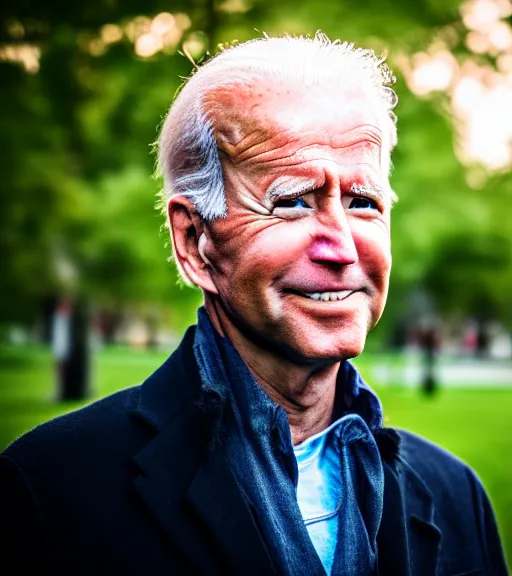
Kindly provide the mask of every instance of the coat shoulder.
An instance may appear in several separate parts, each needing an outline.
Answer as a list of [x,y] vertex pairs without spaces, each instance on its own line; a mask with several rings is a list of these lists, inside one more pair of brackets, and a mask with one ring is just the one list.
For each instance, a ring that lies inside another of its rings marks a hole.
[[434,480],[446,476],[454,479],[458,476],[467,474],[469,468],[467,464],[457,457],[445,449],[424,438],[406,430],[397,429],[400,439],[400,453],[401,459],[407,463],[423,480]]
[[[470,466],[446,450],[423,438],[407,431],[397,430],[400,437],[400,460],[406,469],[405,478],[411,478],[407,471],[412,471],[415,478],[420,480],[432,497],[435,511],[433,519],[443,535],[443,554],[446,561],[453,557],[454,551],[460,548],[460,543],[464,543],[466,557],[470,551],[481,551],[485,569],[482,573],[503,576],[508,575],[495,516],[488,496],[480,480]],[[416,483],[405,482],[406,493]]]
[[486,497],[485,492],[480,480],[469,465],[448,451],[421,437],[408,431],[398,430],[400,437],[400,459],[402,466],[413,474],[427,489],[432,496],[435,503],[438,514],[448,520],[454,514],[471,522],[475,521],[475,507],[482,496]]
[[124,389],[84,407],[53,419],[38,426],[15,441],[1,454],[0,458],[9,459],[30,478],[35,478],[42,485],[61,472],[78,477],[83,475],[89,477],[102,471],[126,470],[127,462],[133,458],[151,438],[169,422],[188,414],[194,405],[196,372],[192,348],[193,331],[189,330],[180,345],[163,364],[159,367],[140,385]]
[[17,462],[19,466],[27,469],[38,468],[43,464],[46,469],[53,463],[69,461],[75,455],[83,456],[88,453],[92,457],[94,453],[115,449],[116,444],[126,442],[126,437],[133,425],[129,414],[137,404],[141,385],[122,390],[86,406],[43,423],[21,436],[5,449],[3,455]]

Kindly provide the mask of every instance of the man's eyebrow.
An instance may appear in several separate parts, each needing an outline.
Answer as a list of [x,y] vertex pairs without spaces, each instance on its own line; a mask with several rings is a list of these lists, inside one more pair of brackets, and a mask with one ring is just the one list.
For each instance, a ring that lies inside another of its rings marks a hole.
[[[293,197],[314,189],[319,187],[317,180],[313,178],[307,179],[289,176],[279,176],[268,188],[265,196],[268,201],[274,202],[283,197]],[[383,187],[374,183],[368,184],[353,183],[350,190],[353,194],[368,196],[390,205],[397,201],[397,197],[391,187]]]
[[358,195],[367,196],[380,200],[391,205],[398,199],[394,191],[389,187],[385,188],[381,186],[373,184],[362,184],[354,183],[351,187],[351,192]]
[[291,197],[313,189],[317,187],[317,183],[315,179],[306,179],[298,177],[284,176],[280,176],[268,187],[265,196],[269,201],[273,202],[284,196]]

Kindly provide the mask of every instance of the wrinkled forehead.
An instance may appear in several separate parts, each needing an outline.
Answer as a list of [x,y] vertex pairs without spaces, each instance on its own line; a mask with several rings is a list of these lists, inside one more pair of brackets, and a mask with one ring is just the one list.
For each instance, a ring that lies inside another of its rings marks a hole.
[[334,125],[340,134],[348,133],[359,127],[367,126],[380,133],[386,145],[387,113],[383,105],[374,92],[363,87],[331,85],[298,86],[291,83],[278,82],[271,79],[258,80],[253,82],[217,88],[205,96],[204,105],[207,115],[213,122],[217,142],[221,145],[226,142],[234,146],[253,132],[273,134],[278,132],[298,137],[312,130],[332,132]]

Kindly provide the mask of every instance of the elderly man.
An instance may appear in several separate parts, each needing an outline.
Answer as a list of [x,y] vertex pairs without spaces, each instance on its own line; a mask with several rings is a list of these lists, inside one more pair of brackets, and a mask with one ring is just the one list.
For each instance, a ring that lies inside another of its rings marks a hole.
[[347,360],[361,353],[369,330],[377,323],[385,305],[390,269],[390,213],[394,195],[389,184],[390,153],[397,140],[390,72],[374,54],[318,35],[314,38],[266,38],[225,50],[197,71],[177,98],[164,123],[159,142],[159,156],[174,254],[183,278],[202,289],[204,300],[196,327],[190,328],[176,352],[140,387],[124,390],[87,408],[41,426],[10,446],[1,459],[3,544],[19,572],[48,568],[54,573],[113,574],[187,574],[395,576],[506,575],[506,570],[491,506],[474,472],[446,452],[411,434],[383,428],[380,401]]

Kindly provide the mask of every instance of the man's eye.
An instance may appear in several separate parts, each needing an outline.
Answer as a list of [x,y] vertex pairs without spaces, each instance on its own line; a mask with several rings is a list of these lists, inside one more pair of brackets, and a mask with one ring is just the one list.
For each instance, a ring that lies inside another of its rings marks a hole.
[[295,197],[297,198],[282,199],[275,203],[275,208],[312,208],[302,197]]
[[349,209],[372,209],[376,210],[379,208],[377,202],[371,198],[365,197],[358,197],[353,197],[349,205]]

